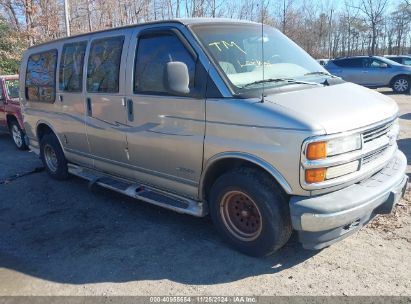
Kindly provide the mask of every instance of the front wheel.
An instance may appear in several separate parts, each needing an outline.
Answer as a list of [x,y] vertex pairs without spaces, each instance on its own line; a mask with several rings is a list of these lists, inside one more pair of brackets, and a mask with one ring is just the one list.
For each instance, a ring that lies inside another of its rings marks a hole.
[[241,168],[226,173],[219,177],[212,187],[210,195],[210,214],[215,225],[225,240],[238,250],[250,256],[266,256],[271,254],[280,248],[289,240],[292,231],[288,203],[286,196],[283,191],[270,176],[259,170],[251,168]]
[[20,150],[27,150],[28,148],[25,141],[25,136],[24,132],[20,127],[17,121],[13,120],[12,120],[9,125],[11,136],[16,147]]
[[392,83],[392,88],[395,93],[402,94],[409,92],[410,88],[410,78],[409,78],[405,76],[399,76],[395,78]]
[[44,166],[49,175],[55,179],[59,180],[63,180],[69,178],[67,161],[65,157],[64,153],[57,138],[53,133],[49,133],[44,135],[40,141],[40,156]]

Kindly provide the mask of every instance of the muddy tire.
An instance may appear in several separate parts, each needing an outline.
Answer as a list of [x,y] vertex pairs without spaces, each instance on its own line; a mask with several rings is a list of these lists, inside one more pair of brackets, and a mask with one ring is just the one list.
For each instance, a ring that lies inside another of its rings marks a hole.
[[409,92],[410,91],[411,79],[410,77],[404,76],[396,76],[392,81],[392,88],[395,93],[400,94],[405,94]]
[[210,212],[213,222],[224,239],[236,249],[247,255],[254,256],[266,256],[272,254],[284,245],[290,238],[292,230],[287,197],[281,187],[277,185],[273,179],[264,172],[251,168],[241,168],[226,173],[219,177],[214,184],[211,189],[209,202]]
[[52,133],[48,133],[43,136],[40,142],[40,156],[44,166],[49,175],[55,179],[60,180],[64,180],[69,177],[68,170],[67,161],[64,154],[59,142],[56,136]]
[[13,119],[9,124],[9,128],[11,137],[16,147],[20,150],[27,150],[28,148],[25,141],[25,134],[23,130],[20,127],[17,121]]

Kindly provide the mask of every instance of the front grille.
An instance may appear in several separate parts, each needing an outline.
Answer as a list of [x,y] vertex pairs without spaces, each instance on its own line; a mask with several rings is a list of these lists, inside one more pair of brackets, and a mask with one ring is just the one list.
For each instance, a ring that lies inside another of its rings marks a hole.
[[364,143],[370,142],[383,136],[387,135],[387,134],[391,129],[392,125],[393,127],[393,122],[391,122],[382,126],[375,127],[375,128],[368,130],[363,133],[363,137]]
[[362,164],[364,165],[371,162],[376,159],[383,155],[383,154],[388,147],[389,146],[384,146],[384,147],[367,155],[366,154],[363,158]]
[[363,156],[362,164],[368,164],[382,156],[386,150],[389,146],[389,142],[388,137],[384,141],[383,137],[387,137],[389,132],[391,131],[394,125],[393,121],[373,128],[368,130],[364,131],[362,135],[363,137],[363,141],[365,146],[373,146],[373,151]]

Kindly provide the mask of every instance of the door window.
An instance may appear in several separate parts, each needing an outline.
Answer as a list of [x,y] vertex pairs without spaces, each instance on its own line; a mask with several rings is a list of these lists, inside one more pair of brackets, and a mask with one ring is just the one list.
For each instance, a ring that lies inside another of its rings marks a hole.
[[379,68],[387,64],[385,64],[385,63],[380,60],[373,58],[365,58],[364,61],[364,68]]
[[82,90],[83,73],[84,57],[86,49],[87,44],[86,40],[82,42],[77,42],[64,45],[60,64],[59,75],[59,87],[61,91],[68,92],[81,92]]
[[10,79],[5,81],[6,91],[9,98],[14,98],[14,99],[19,97],[19,80],[15,79]]
[[362,67],[362,59],[360,58],[346,58],[348,59],[343,59],[335,60],[334,62],[337,66],[349,68],[358,68]]
[[177,61],[185,63],[187,65],[189,74],[189,84],[190,92],[193,92],[195,75],[195,62],[191,55],[184,45],[174,33],[167,34],[144,36],[140,37],[138,43],[135,63],[134,76],[134,93],[148,93],[164,95],[169,95],[168,94],[164,86],[164,80],[166,63]]
[[28,60],[27,65],[25,84],[25,92],[27,100],[53,103],[55,99],[55,92],[56,78],[55,80],[57,57],[57,49],[31,55]]
[[402,64],[407,65],[411,65],[411,57],[410,59],[406,58],[404,58]]
[[119,75],[123,45],[124,41],[124,36],[117,36],[119,37],[103,38],[105,39],[94,40],[91,45],[87,71],[87,91],[94,93],[119,93]]

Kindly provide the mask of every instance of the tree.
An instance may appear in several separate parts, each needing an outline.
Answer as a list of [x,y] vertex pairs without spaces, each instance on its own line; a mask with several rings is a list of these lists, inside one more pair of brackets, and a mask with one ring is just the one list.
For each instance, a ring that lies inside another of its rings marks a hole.
[[388,3],[388,0],[361,0],[361,4],[359,8],[364,14],[367,21],[371,29],[371,44],[370,55],[375,55],[376,49],[377,38],[379,27],[382,23],[384,19],[384,13]]
[[0,37],[3,37],[0,40],[0,74],[14,74],[18,73],[20,62],[20,58],[25,45],[19,35],[19,33],[13,30],[12,26],[2,19],[0,19]]

